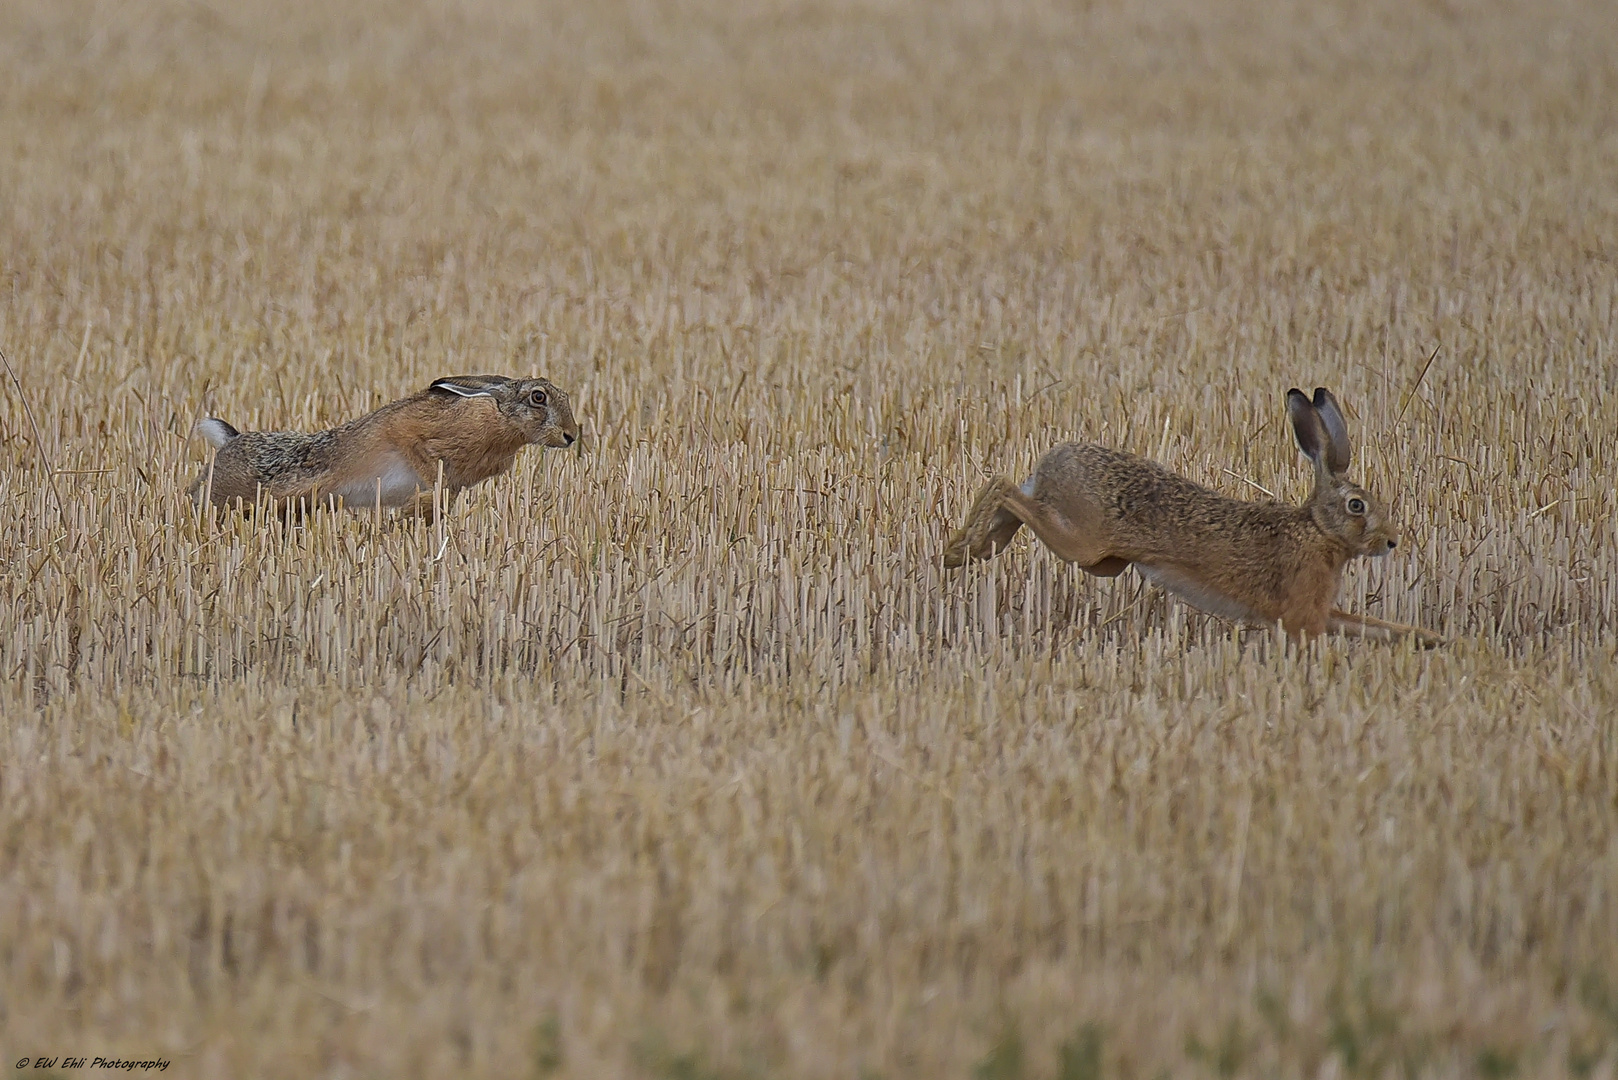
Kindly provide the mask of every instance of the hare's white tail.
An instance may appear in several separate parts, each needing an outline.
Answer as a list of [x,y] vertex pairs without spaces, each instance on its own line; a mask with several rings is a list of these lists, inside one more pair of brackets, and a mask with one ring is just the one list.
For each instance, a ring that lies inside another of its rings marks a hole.
[[209,417],[198,421],[194,428],[194,433],[203,436],[215,449],[220,449],[239,436],[240,432],[231,425],[221,419]]

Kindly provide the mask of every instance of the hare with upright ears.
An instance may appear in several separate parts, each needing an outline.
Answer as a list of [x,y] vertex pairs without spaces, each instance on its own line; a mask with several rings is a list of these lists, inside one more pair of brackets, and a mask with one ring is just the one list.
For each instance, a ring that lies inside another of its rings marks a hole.
[[1335,606],[1344,567],[1353,556],[1383,556],[1397,545],[1396,535],[1376,499],[1345,476],[1350,462],[1350,444],[1344,416],[1330,391],[1318,387],[1312,400],[1297,388],[1287,391],[1287,409],[1298,444],[1315,468],[1315,488],[1303,506],[1244,501],[1222,496],[1141,457],[1092,444],[1066,443],[1048,452],[1021,487],[1001,476],[982,488],[963,526],[945,546],[944,565],[952,568],[999,553],[1024,523],[1059,557],[1097,576],[1115,576],[1132,563],[1148,579],[1202,610],[1245,623],[1280,625],[1290,634],[1313,636],[1332,631],[1390,640],[1410,635],[1422,646],[1442,644],[1440,637],[1420,628],[1344,612]]
[[566,394],[547,380],[480,375],[442,378],[418,393],[389,404],[357,420],[323,432],[240,432],[220,418],[199,420],[195,430],[218,450],[213,462],[189,489],[193,499],[225,506],[240,499],[251,504],[260,493],[284,507],[321,501],[356,508],[421,507],[430,499],[442,466],[443,485],[451,494],[507,471],[521,448],[531,444],[560,448],[574,444],[579,431]]

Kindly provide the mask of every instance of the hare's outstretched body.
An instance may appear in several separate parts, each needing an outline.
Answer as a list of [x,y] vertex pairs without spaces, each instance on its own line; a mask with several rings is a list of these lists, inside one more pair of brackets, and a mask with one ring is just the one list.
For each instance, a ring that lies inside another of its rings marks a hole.
[[421,392],[389,404],[364,417],[324,432],[239,432],[221,419],[203,419],[195,427],[218,451],[212,464],[189,489],[193,498],[224,506],[239,499],[251,504],[261,493],[282,506],[325,501],[364,509],[386,507],[419,507],[431,496],[442,464],[444,487],[452,494],[508,470],[520,448],[532,444],[561,448],[574,443],[579,433],[566,394],[546,380],[484,375],[441,378]]
[[1389,640],[1411,634],[1423,645],[1439,645],[1442,639],[1420,628],[1343,612],[1334,606],[1344,567],[1353,556],[1384,556],[1398,541],[1378,502],[1365,490],[1345,478],[1351,455],[1346,423],[1332,394],[1320,387],[1312,400],[1296,388],[1287,393],[1287,408],[1299,446],[1314,464],[1316,481],[1312,496],[1303,506],[1242,501],[1217,494],[1140,457],[1096,445],[1071,443],[1051,449],[1021,487],[1002,477],[991,481],[979,492],[962,529],[950,539],[943,557],[947,568],[990,557],[1002,550],[1024,523],[1061,558],[1099,576],[1115,576],[1131,564],[1152,581],[1202,610],[1246,623],[1279,624],[1290,634],[1318,635],[1331,630]]

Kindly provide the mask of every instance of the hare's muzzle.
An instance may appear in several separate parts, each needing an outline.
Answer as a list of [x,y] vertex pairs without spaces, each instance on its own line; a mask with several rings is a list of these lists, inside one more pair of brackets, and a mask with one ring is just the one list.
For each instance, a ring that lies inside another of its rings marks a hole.
[[560,449],[573,446],[577,440],[577,432],[558,430],[549,433],[543,442],[547,447]]

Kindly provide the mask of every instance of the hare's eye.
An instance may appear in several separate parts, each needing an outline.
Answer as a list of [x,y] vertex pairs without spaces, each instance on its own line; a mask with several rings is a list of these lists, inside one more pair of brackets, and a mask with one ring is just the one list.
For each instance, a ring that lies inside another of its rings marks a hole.
[[543,390],[538,389],[531,391],[530,398],[531,404],[535,407],[544,407],[547,403],[547,395]]
[[1350,497],[1347,502],[1347,509],[1350,514],[1357,515],[1363,515],[1366,511],[1366,504],[1364,500],[1358,497]]

